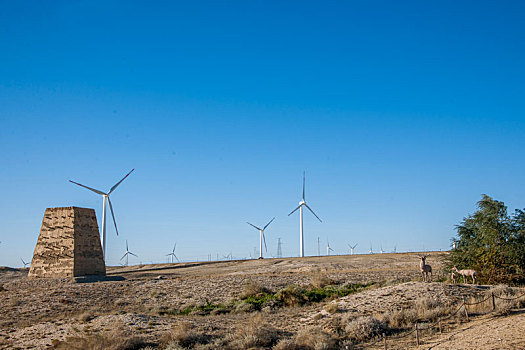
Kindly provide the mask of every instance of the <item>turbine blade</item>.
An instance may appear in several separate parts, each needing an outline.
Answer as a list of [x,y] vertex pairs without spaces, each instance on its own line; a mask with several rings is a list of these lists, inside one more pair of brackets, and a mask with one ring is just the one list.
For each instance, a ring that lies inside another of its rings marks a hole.
[[265,238],[264,231],[263,232],[262,237],[263,235],[263,241],[265,246],[265,250],[267,253],[267,247]]
[[175,243],[172,251],[173,255],[176,248],[176,244],[177,243]]
[[272,222],[274,221],[275,217],[274,218],[269,221],[271,222],[269,222],[264,226],[263,231],[268,227],[271,223]]
[[180,262],[179,258],[174,254],[175,259],[179,262]]
[[128,174],[124,176],[121,180],[112,187],[108,193],[108,195],[112,193],[128,176],[135,170],[133,168]]
[[129,251],[128,246],[128,242],[126,239],[126,251]]
[[134,256],[137,257],[139,257],[137,255],[131,252],[129,252],[129,254]]
[[128,253],[127,251],[122,257],[120,260],[124,259]]
[[296,209],[295,209],[289,214],[287,215],[289,216],[299,209],[301,206],[300,204]]
[[260,231],[261,229],[258,227],[248,222],[246,223]]
[[89,187],[73,181],[71,180],[68,181],[72,183],[73,183],[85,188],[94,192],[101,195],[105,195],[107,194],[103,192]]
[[321,222],[322,222],[322,221],[309,206],[305,203],[304,205],[308,208],[315,217]]
[[303,171],[303,192],[302,196],[304,202],[305,200],[305,171]]
[[24,265],[25,267],[26,264],[22,258],[20,258],[20,259]]
[[109,206],[112,216],[114,224],[116,231],[117,237],[118,235],[118,231],[116,221],[114,214],[114,211],[113,210],[111,201],[109,197],[107,197]]

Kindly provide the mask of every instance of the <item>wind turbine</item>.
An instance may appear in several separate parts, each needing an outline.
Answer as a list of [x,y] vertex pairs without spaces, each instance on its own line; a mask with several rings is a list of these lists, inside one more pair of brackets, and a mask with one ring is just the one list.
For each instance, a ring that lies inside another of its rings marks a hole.
[[300,213],[300,257],[304,257],[304,245],[303,224],[303,206],[305,206],[321,223],[322,221],[321,220],[306,203],[305,198],[305,173],[303,170],[303,188],[302,199],[299,203],[299,206],[295,209],[289,214],[287,215],[289,216],[299,209]]
[[357,245],[356,243],[354,246],[351,246],[349,243],[348,245],[351,251],[351,255],[354,255],[354,250]]
[[330,247],[329,242],[327,239],[327,244],[326,248],[327,254],[325,255],[329,256],[330,255],[330,251],[335,251]]
[[381,244],[380,249],[381,254],[383,254],[385,252],[382,247],[382,246]]
[[24,266],[24,268],[28,265],[30,265],[30,262],[26,262],[21,258],[20,258]]
[[126,239],[126,252],[122,258],[119,260],[122,260],[125,256],[126,260],[126,266],[128,266],[128,256],[130,255],[134,255],[132,256],[139,257],[133,253],[129,251],[128,247],[128,243]]
[[393,253],[397,253],[397,246],[395,245],[393,249]]
[[370,244],[370,248],[368,253],[371,254],[373,254],[372,245],[373,244]]
[[275,217],[271,219],[262,229],[248,222],[246,223],[258,230],[260,234],[260,248],[259,253],[260,251],[259,258],[259,259],[263,259],[262,246],[264,240],[264,243],[266,251],[267,251],[267,247],[264,234],[264,230],[272,223],[275,218]]
[[103,200],[102,223],[102,243],[104,262],[106,259],[106,203],[109,203],[109,207],[111,211],[112,216],[117,236],[118,235],[118,231],[113,209],[109,196],[134,170],[133,169],[126,175],[117,183],[106,193],[102,191],[94,189],[76,182],[69,180],[71,182],[85,188],[98,194],[102,196]]
[[174,252],[175,252],[176,246],[176,242],[171,253],[166,255],[167,256],[171,256],[172,264],[173,262],[174,257],[175,258],[175,260],[176,258],[179,263],[180,261],[177,256],[176,256]]

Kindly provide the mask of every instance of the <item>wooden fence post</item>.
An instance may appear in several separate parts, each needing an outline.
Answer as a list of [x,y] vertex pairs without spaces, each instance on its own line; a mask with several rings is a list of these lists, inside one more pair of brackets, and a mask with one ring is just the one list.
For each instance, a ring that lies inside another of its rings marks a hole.
[[495,309],[495,299],[494,294],[495,293],[491,292],[492,306],[492,311],[496,310]]
[[469,317],[467,307],[466,299],[467,298],[463,297],[463,301],[464,303],[463,305],[465,313],[467,323],[468,321],[469,323]]
[[417,346],[419,346],[420,345],[419,336],[418,324],[416,321],[415,325],[416,341]]

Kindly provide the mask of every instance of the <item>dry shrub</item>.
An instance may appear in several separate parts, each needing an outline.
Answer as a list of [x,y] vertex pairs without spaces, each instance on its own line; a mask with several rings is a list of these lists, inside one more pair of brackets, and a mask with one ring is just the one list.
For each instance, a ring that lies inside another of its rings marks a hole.
[[160,340],[160,344],[169,348],[177,349],[177,347],[188,348],[195,346],[195,344],[203,344],[208,343],[210,337],[205,334],[201,333],[195,331],[193,325],[188,322],[183,322],[176,325],[168,332],[163,335]]
[[245,299],[249,297],[257,297],[266,294],[274,293],[271,290],[263,286],[259,283],[255,281],[251,280],[248,280],[244,285],[243,290],[239,297],[241,299]]
[[328,312],[332,314],[338,312],[339,310],[338,304],[336,303],[329,303],[325,305],[323,309]]
[[304,304],[307,300],[302,291],[300,287],[293,285],[291,285],[286,288],[279,291],[276,295],[276,299],[280,302],[285,306],[299,306]]
[[511,297],[515,295],[515,292],[513,288],[503,284],[501,284],[491,287],[490,291],[496,296],[509,297]]
[[132,335],[130,331],[125,330],[122,326],[116,326],[118,327],[106,333],[90,336],[85,338],[77,337],[71,337],[62,342],[58,342],[55,346],[55,349],[72,350],[130,350],[141,349],[147,345],[140,337]]
[[368,316],[362,316],[364,317],[359,317],[351,321],[346,325],[345,329],[346,335],[349,339],[357,341],[362,341],[373,337],[383,333],[386,328],[385,324],[381,321],[375,318]]
[[337,283],[336,282],[325,274],[320,272],[317,272],[312,278],[311,284],[310,284],[312,288],[317,289],[319,288],[323,288],[329,285],[333,285]]
[[496,306],[495,315],[500,316],[505,316],[509,315],[516,304],[515,301],[505,300],[498,300],[500,301],[496,302]]
[[338,349],[337,344],[337,340],[327,333],[322,331],[320,328],[313,326],[301,330],[291,339],[282,339],[272,350],[327,350]]
[[0,292],[3,292],[8,290],[4,288],[3,284],[0,284]]
[[414,322],[417,321],[418,317],[417,313],[415,309],[402,309],[398,310],[393,310],[386,312],[381,315],[381,320],[389,326],[389,328],[396,329],[411,327]]
[[77,320],[83,323],[88,322],[94,318],[93,314],[90,312],[87,311],[82,313],[77,316]]
[[225,339],[228,343],[229,347],[235,349],[266,348],[273,346],[278,341],[278,331],[265,322],[259,314],[249,320],[247,323],[237,328],[236,332],[226,337]]
[[420,321],[433,321],[437,320],[440,316],[448,315],[452,313],[452,309],[450,305],[443,305],[439,300],[430,297],[426,297],[417,300],[415,307]]

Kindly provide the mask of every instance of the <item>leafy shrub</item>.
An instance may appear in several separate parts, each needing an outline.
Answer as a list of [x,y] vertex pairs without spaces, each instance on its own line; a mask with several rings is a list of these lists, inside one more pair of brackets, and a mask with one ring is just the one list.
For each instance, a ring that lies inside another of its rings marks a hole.
[[487,195],[483,195],[481,200],[477,203],[478,209],[475,213],[464,218],[462,222],[456,226],[458,237],[453,239],[454,248],[451,252],[448,259],[448,268],[455,266],[460,269],[475,269],[478,273],[478,278],[481,282],[494,283],[522,283],[525,279],[525,211],[517,209],[513,215],[508,215],[507,208],[504,203],[493,199]]

